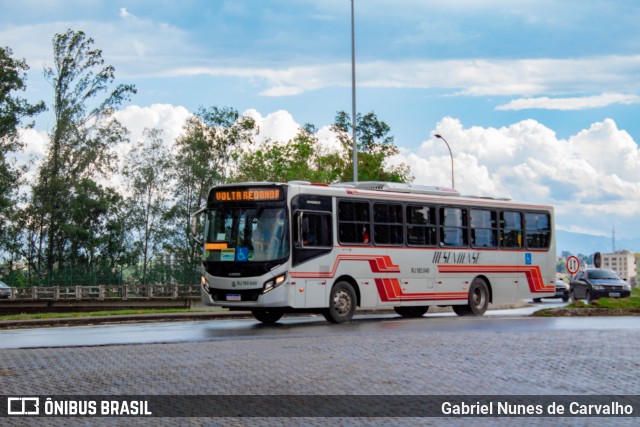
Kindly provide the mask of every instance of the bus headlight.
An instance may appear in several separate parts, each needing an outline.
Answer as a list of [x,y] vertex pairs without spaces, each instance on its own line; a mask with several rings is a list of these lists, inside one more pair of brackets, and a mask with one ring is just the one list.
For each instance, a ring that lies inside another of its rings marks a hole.
[[207,293],[210,293],[210,288],[209,288],[207,283],[206,278],[203,274],[201,277],[201,284],[204,289]]
[[287,278],[286,272],[264,283],[263,294],[268,292],[286,282]]

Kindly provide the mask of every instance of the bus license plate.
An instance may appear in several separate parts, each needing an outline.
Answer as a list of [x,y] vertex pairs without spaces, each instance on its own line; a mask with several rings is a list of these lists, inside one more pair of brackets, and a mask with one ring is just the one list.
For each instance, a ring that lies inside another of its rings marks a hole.
[[619,297],[622,295],[618,292],[609,292],[609,296],[612,297]]
[[239,294],[227,294],[226,296],[226,300],[229,301],[241,301],[241,295]]

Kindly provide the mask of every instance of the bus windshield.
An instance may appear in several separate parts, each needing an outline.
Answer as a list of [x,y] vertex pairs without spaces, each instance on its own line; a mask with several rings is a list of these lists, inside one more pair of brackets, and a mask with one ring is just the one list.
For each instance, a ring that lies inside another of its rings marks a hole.
[[281,260],[289,256],[288,218],[286,209],[281,207],[276,208],[272,207],[259,206],[250,208],[224,206],[208,210],[205,231],[206,240],[204,257],[206,261],[241,262],[260,262]]

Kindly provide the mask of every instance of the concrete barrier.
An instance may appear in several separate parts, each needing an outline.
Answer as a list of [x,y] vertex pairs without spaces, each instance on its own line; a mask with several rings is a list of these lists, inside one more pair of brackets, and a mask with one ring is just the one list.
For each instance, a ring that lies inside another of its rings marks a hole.
[[13,313],[45,311],[63,311],[67,310],[82,311],[90,311],[134,308],[160,308],[191,307],[192,301],[201,299],[199,285],[155,284],[147,285],[105,285],[85,286],[12,288],[9,297],[0,299],[0,313],[8,314]]

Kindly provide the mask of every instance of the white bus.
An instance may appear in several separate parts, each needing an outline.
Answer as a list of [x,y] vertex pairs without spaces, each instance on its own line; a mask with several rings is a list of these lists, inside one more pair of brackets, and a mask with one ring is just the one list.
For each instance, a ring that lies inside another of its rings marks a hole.
[[[304,182],[280,183],[241,183],[218,186],[210,190],[206,206],[193,215],[192,229],[195,239],[203,245],[202,299],[204,304],[226,307],[232,310],[250,310],[258,321],[276,323],[285,313],[296,312],[322,313],[328,321],[338,323],[350,320],[356,309],[393,309],[403,317],[421,317],[432,305],[451,306],[458,315],[483,315],[489,303],[500,304],[533,298],[552,297],[555,292],[555,251],[553,207],[513,202],[503,199],[460,196],[455,190],[406,184],[372,182],[326,185],[317,185]],[[205,217],[203,239],[195,235],[202,213]]]

